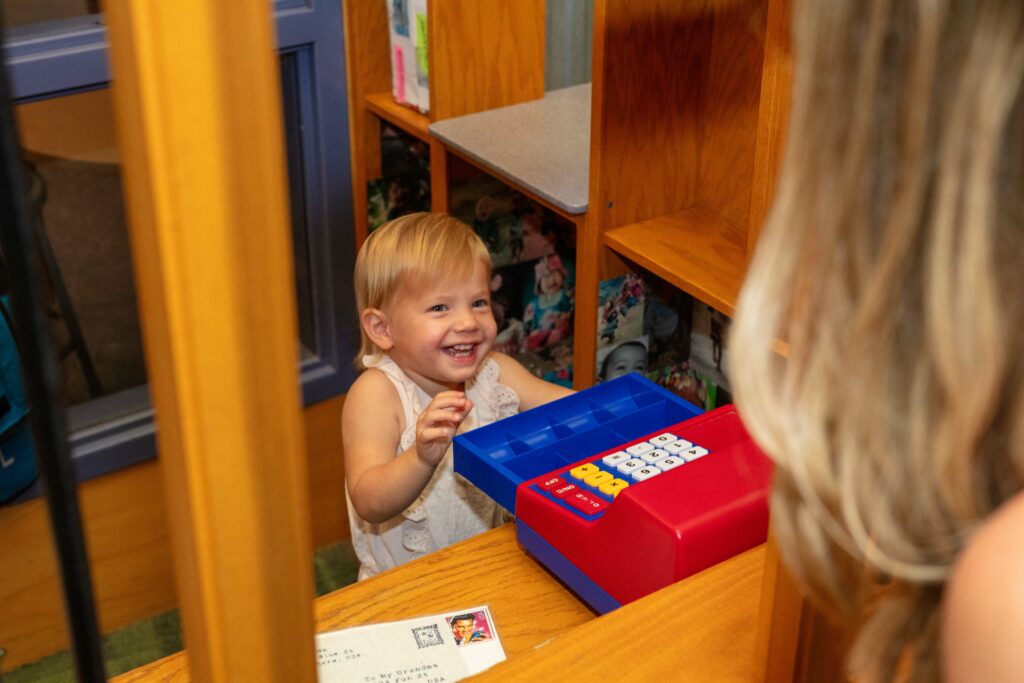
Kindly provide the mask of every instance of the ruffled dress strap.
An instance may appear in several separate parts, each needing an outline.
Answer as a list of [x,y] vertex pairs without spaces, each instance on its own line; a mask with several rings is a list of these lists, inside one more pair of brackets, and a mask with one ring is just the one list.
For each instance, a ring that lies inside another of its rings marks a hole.
[[467,387],[466,392],[476,407],[469,417],[475,417],[467,427],[476,428],[516,414],[519,410],[520,403],[518,395],[510,388],[500,382],[500,366],[492,357],[488,357],[481,365],[476,374]]

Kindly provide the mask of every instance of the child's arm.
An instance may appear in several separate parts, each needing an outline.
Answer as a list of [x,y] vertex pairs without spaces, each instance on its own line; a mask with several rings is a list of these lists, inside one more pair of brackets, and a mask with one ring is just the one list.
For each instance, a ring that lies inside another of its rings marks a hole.
[[395,457],[404,427],[400,400],[393,386],[383,373],[370,369],[361,375],[351,387],[343,406],[342,425],[346,482],[353,507],[361,518],[372,523],[384,522],[396,516],[414,502],[431,478],[459,425],[471,408],[471,402],[460,392],[440,392],[417,420],[417,443]]
[[517,361],[503,353],[491,352],[491,357],[498,363],[500,370],[500,381],[514,391],[519,396],[521,410],[527,410],[574,393],[571,389],[545,381],[533,375]]

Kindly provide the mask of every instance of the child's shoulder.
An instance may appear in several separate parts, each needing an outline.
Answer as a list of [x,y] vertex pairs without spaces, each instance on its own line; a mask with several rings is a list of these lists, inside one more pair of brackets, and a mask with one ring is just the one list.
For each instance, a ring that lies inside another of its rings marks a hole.
[[517,384],[521,381],[522,373],[529,373],[517,360],[503,353],[496,351],[491,351],[488,355],[488,360],[494,364],[498,371],[494,375],[494,381],[498,382],[515,390],[517,389]]
[[488,358],[497,365],[499,372],[499,377],[505,374],[509,371],[515,372],[517,368],[522,368],[521,364],[513,358],[504,353],[492,350],[488,354]]
[[499,370],[498,381],[513,390],[519,397],[521,410],[526,410],[573,393],[570,389],[544,381],[534,375],[515,359],[500,352],[492,351],[488,356],[497,363]]
[[396,388],[385,372],[376,368],[368,368],[359,374],[347,393],[344,406],[346,412],[355,411],[377,412],[391,407],[400,406],[400,398]]
[[398,392],[384,372],[371,368],[361,373],[352,384],[344,399],[341,411],[341,434],[346,457],[346,476],[352,477],[356,471],[381,453],[393,454],[392,448],[400,444],[405,424]]

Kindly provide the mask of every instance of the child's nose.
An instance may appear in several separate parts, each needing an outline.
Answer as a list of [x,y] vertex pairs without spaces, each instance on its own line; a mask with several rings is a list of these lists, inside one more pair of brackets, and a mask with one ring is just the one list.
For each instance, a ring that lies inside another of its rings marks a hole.
[[470,330],[475,329],[477,322],[472,310],[466,309],[461,309],[460,312],[455,321],[455,329],[459,331]]

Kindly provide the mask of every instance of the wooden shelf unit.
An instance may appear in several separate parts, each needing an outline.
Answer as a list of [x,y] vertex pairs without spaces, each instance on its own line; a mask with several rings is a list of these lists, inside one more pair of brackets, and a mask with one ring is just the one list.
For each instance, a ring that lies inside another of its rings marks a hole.
[[778,13],[785,0],[696,3],[675,3],[670,0],[596,1],[589,223],[603,238],[601,247],[627,258],[724,313],[731,315],[765,209],[755,200],[770,196],[782,119],[761,114],[775,111],[789,84],[778,79],[767,81],[763,74],[779,71],[768,59],[788,59],[788,51],[769,44],[769,14]]
[[[545,120],[534,105],[507,106],[543,97],[543,39],[544,3],[539,0],[435,0],[428,5],[432,112],[427,117],[391,101],[384,3],[380,0],[363,0],[346,5],[349,64],[353,175],[358,244],[366,235],[366,180],[380,175],[379,122],[383,119],[431,143],[433,210],[448,210],[448,160],[453,156],[465,159],[563,216],[577,226],[576,304],[574,375],[577,388],[591,385],[595,377],[598,282],[640,266],[730,316],[734,312],[745,269],[769,205],[785,121],[789,77],[788,0],[710,0],[682,3],[677,0],[595,0],[593,66],[589,122],[589,160],[567,164],[588,187],[583,214],[546,200],[555,194],[531,185],[515,168],[502,173],[502,157],[521,160],[530,125]],[[454,139],[453,125],[479,126],[479,119],[504,106],[512,116],[523,111],[524,128],[507,125],[499,132],[517,149],[496,154],[491,139],[476,149],[441,141]],[[496,38],[486,21],[500,16],[505,30]],[[532,37],[513,51],[504,34]],[[429,125],[445,119],[444,134],[432,135]],[[556,128],[571,130],[574,120]],[[538,165],[551,163],[538,155]]]
[[430,84],[430,113],[425,115],[391,101],[391,75],[386,4],[384,0],[350,0],[342,4],[344,13],[350,137],[356,246],[367,237],[367,181],[381,176],[380,121],[385,120],[431,143],[433,210],[447,210],[447,182],[442,148],[425,132],[428,123],[542,97],[544,92],[545,0],[433,0],[428,3],[428,68]]
[[[450,149],[428,130],[431,123],[543,97],[544,0],[431,0],[429,16],[432,112],[425,118],[387,101],[390,87],[384,0],[356,0],[345,4],[357,246],[366,235],[366,180],[380,175],[379,122],[382,118],[422,138],[424,125],[431,148],[433,210],[448,210],[447,162],[452,155],[480,167],[574,223],[577,230],[574,372],[577,389],[591,385],[595,376],[598,283],[639,266],[727,315],[733,315],[746,269],[770,206],[786,128],[792,70],[792,48],[789,34],[790,0],[595,0],[589,154],[585,170],[589,185],[585,214],[568,212],[544,198],[547,193],[519,183],[470,149]],[[791,581],[781,581],[778,555],[770,552],[766,563],[754,666],[758,681],[812,680],[815,675],[806,662],[829,654],[824,630]]]
[[[595,0],[589,195],[586,229],[590,239],[581,240],[588,252],[578,254],[578,273],[590,266],[594,285],[577,289],[577,311],[597,308],[597,282],[640,266],[729,316],[734,313],[742,281],[770,202],[784,129],[789,85],[788,0],[741,0],[680,3],[672,0]],[[578,374],[592,377],[596,342],[588,346],[582,337],[593,329],[577,330]]]

